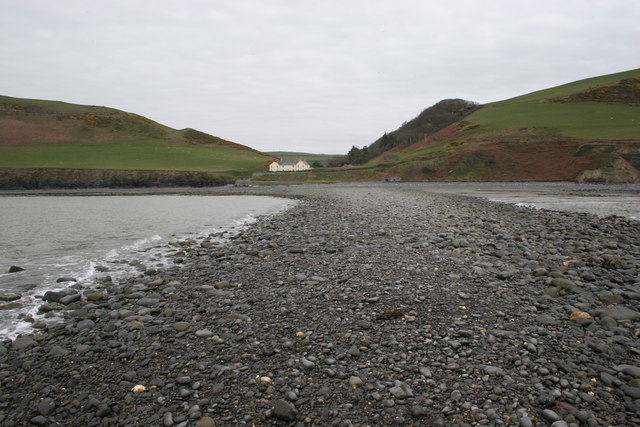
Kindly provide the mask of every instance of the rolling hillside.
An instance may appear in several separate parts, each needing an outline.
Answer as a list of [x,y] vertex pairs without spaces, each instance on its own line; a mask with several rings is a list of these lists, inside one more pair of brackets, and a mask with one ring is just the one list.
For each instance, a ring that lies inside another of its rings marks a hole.
[[407,180],[467,180],[476,181],[567,180],[585,182],[640,182],[640,69],[583,80],[485,105],[446,127],[423,137],[411,145],[391,148],[361,167],[363,177],[374,179],[387,175],[398,175]]
[[192,129],[175,130],[139,115],[104,107],[78,105],[61,102],[25,99],[0,96],[0,168],[12,169],[3,171],[4,175],[20,174],[19,169],[155,171],[196,172],[228,178],[261,170],[272,160],[271,156],[241,145]]
[[413,143],[417,142],[457,121],[462,119],[478,109],[480,105],[472,102],[460,99],[447,99],[439,102],[421,112],[417,117],[404,123],[401,127],[394,131],[384,135],[367,147],[366,151],[367,157],[372,158],[394,148],[407,146]]

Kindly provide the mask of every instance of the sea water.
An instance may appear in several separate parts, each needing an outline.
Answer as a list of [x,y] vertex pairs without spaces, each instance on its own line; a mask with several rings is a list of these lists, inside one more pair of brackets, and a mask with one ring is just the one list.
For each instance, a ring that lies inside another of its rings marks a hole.
[[491,200],[499,202],[509,203],[532,208],[572,212],[588,213],[603,217],[614,215],[618,216],[622,216],[633,220],[640,221],[640,195],[627,195],[623,196],[617,195],[589,196],[561,195],[535,195],[520,195],[496,197],[492,197]]
[[[294,200],[260,196],[150,196],[62,196],[0,197],[0,300],[0,307],[13,303],[21,304],[19,308],[0,310],[0,336],[12,336],[30,329],[30,324],[22,320],[26,316],[34,316],[41,301],[39,297],[48,290],[62,289],[75,284],[90,285],[93,278],[109,275],[115,281],[121,277],[138,274],[145,268],[159,269],[172,263],[168,256],[175,248],[168,243],[188,239],[200,240],[214,234],[222,241],[229,235],[256,220],[258,216],[276,213],[293,205]],[[8,273],[10,266],[22,267],[24,271]],[[63,278],[72,278],[77,281],[57,282]],[[7,301],[19,296],[19,300]]]
[[583,184],[564,182],[475,182],[471,183],[461,182],[429,182],[410,185],[428,192],[450,193],[485,198],[493,201],[519,205],[537,209],[542,209],[571,212],[589,213],[602,217],[615,215],[625,217],[632,220],[640,221],[640,184]]

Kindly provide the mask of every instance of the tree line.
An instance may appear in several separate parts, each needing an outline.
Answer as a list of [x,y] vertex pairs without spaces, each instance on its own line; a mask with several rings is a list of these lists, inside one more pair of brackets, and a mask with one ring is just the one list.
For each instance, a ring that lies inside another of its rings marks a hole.
[[424,110],[415,118],[402,124],[398,129],[389,133],[385,132],[380,138],[368,146],[358,147],[353,145],[345,156],[337,156],[328,161],[328,166],[337,167],[347,165],[358,165],[363,164],[377,156],[395,147],[410,145],[462,119],[482,106],[477,103],[460,99],[445,99]]

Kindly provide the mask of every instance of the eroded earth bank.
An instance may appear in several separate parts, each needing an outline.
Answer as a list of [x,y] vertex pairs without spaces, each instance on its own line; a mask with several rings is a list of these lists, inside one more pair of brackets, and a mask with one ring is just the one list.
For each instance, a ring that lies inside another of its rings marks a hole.
[[40,311],[64,315],[66,321],[48,326],[0,346],[0,426],[35,425],[88,426],[109,425],[209,426],[236,425],[415,425],[614,426],[640,424],[640,223],[616,217],[601,219],[588,215],[537,211],[470,198],[399,187],[316,187],[310,186],[243,190],[303,198],[302,202],[282,215],[263,219],[222,246],[203,241],[175,242],[175,268],[158,272],[148,265],[140,276],[121,283],[80,283],[63,295],[50,293]]

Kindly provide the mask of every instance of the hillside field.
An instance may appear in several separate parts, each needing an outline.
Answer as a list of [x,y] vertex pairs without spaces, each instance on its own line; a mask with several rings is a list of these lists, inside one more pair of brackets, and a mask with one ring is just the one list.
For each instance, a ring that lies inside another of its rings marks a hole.
[[[622,183],[640,182],[640,69],[587,79],[481,106],[462,118],[408,145],[396,145],[362,165],[351,168],[348,174],[354,176],[359,174],[363,180],[380,179],[385,176],[398,176],[411,181],[566,181]],[[336,178],[348,172],[337,170],[332,176]]]
[[198,171],[239,174],[250,173],[265,166],[265,156],[253,152],[224,147],[184,146],[119,142],[107,144],[91,144],[70,142],[53,144],[35,144],[11,146],[0,146],[0,168],[57,168],[90,169],[147,170]]
[[208,172],[232,176],[244,175],[264,170],[274,157],[235,143],[192,129],[175,130],[139,115],[105,107],[89,106],[53,101],[24,99],[0,96],[0,168],[45,168],[68,169],[135,170],[190,171]]

